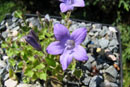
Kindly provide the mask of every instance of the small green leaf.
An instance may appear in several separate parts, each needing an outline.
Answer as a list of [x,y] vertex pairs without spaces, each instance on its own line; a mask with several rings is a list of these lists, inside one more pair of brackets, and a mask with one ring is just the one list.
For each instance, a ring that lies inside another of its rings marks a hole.
[[78,78],[80,78],[81,77],[83,73],[82,74],[82,70],[77,70],[77,68],[74,72],[74,75]]
[[46,81],[47,77],[47,74],[43,72],[39,74],[41,80],[42,79]]
[[34,68],[39,70],[45,68],[45,65],[41,63],[41,64],[38,65]]
[[18,64],[18,67],[21,68],[23,67],[23,62],[21,60]]
[[15,11],[15,15],[14,13],[15,17],[22,19],[22,12],[20,11]]
[[46,61],[48,65],[55,67],[56,65],[56,64],[55,60],[54,60],[50,58],[45,58],[45,62]]
[[13,59],[10,59],[9,61],[10,65],[14,67],[16,63],[17,62]]
[[34,73],[31,69],[27,69],[24,74],[29,77],[33,77]]

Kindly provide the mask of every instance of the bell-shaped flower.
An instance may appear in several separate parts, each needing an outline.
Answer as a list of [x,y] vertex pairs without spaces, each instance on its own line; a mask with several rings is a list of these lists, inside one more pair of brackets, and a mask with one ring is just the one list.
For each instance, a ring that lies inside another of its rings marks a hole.
[[54,34],[57,41],[53,42],[47,47],[46,51],[50,54],[54,55],[58,55],[61,54],[60,58],[60,62],[62,65],[62,69],[65,70],[66,70],[68,66],[71,62],[73,58],[74,58],[79,61],[83,61],[88,60],[88,57],[85,49],[80,45],[84,40],[86,36],[87,32],[87,29],[85,28],[81,28],[75,30],[75,32],[74,30],[70,36],[69,30],[63,25],[61,24],[55,24],[54,27]]
[[41,46],[38,42],[39,38],[38,40],[38,37],[33,30],[30,30],[29,34],[24,37],[27,43],[28,43],[37,50],[40,51],[42,51],[42,47]]
[[75,6],[76,7],[84,7],[85,5],[85,4],[84,0],[59,0],[61,1],[60,8],[61,12],[65,12],[69,10],[73,10]]

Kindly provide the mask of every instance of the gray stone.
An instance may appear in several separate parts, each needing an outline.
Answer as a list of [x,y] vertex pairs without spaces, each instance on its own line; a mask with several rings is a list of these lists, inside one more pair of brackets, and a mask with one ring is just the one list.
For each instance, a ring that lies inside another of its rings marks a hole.
[[94,29],[101,29],[102,25],[100,24],[94,24],[92,25]]
[[88,53],[87,55],[88,57],[88,62],[92,62],[96,60],[95,59],[92,55]]
[[89,32],[88,35],[93,36],[94,36],[94,32]]
[[103,65],[101,64],[96,66],[97,70],[99,70],[103,68]]
[[5,75],[3,79],[4,81],[8,79],[9,77],[9,73]]
[[103,68],[105,69],[109,68],[109,64],[105,63],[103,63]]
[[2,37],[5,38],[7,37],[8,33],[9,32],[4,31],[6,32],[2,32]]
[[46,14],[45,16],[45,20],[46,18],[49,22],[51,20],[49,14]]
[[16,31],[20,29],[20,28],[21,27],[17,26],[13,28],[13,30],[17,30]]
[[84,65],[88,70],[91,70],[92,66],[90,62],[87,61]]
[[34,27],[38,27],[38,29],[41,29],[40,21],[38,19],[34,18],[34,19],[30,21],[31,23]]
[[93,38],[92,41],[96,46],[99,46],[99,40],[97,38]]
[[99,44],[101,47],[103,49],[107,47],[109,43],[109,40],[108,40],[104,38],[103,38],[99,40]]
[[83,22],[79,24],[79,27],[86,27],[86,24]]
[[0,31],[5,31],[6,30],[6,26],[5,25],[1,25],[0,27]]
[[61,23],[57,20],[55,19],[53,19],[53,20],[53,25]]
[[101,82],[103,81],[103,77],[99,75],[95,75],[94,78],[93,76],[90,82],[89,87],[98,87]]
[[118,43],[117,39],[112,39],[109,44],[109,46],[114,46],[119,45],[119,41]]
[[110,81],[106,80],[100,84],[100,87],[119,87],[116,83],[108,82]]
[[117,77],[118,73],[116,69],[112,66],[111,66],[104,71],[109,74],[115,78]]
[[115,27],[109,27],[109,30],[112,32],[116,33],[117,31]]
[[3,20],[0,25],[4,25],[5,24],[5,20]]
[[2,66],[2,68],[6,67],[6,63],[4,61],[0,60],[0,69]]
[[12,22],[16,22],[18,19],[19,18],[13,17],[12,20]]
[[0,68],[0,75],[4,73],[5,71],[6,73],[6,68],[2,68],[1,70]]
[[87,77],[82,81],[84,84],[85,85],[89,85],[89,83],[91,79],[91,77],[87,76],[89,77]]
[[83,43],[82,43],[85,47],[90,41],[91,40],[89,35],[87,35]]
[[117,37],[116,33],[113,33],[112,37],[113,35],[113,39],[117,39]]
[[78,28],[76,27],[79,25],[76,24],[72,24],[74,25],[71,25],[69,29],[71,31],[73,31]]
[[108,31],[108,28],[105,26],[103,26],[103,29],[100,33],[100,34],[102,37],[106,35]]
[[11,26],[13,24],[12,19],[8,19],[7,21],[6,19],[7,26]]
[[5,81],[4,85],[7,87],[16,87],[16,86],[18,82],[19,81],[11,80],[13,79],[9,79]]

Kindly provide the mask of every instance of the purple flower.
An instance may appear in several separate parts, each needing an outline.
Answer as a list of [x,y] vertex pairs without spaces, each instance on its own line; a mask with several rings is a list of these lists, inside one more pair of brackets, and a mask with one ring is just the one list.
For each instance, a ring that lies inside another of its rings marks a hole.
[[37,50],[40,51],[42,51],[41,45],[38,43],[38,39],[39,41],[38,37],[33,30],[30,30],[29,34],[28,35],[24,37],[26,41],[27,42],[33,47]]
[[60,5],[61,12],[65,12],[69,10],[73,10],[75,6],[76,7],[84,7],[85,5],[84,0],[60,0],[62,3]]
[[54,42],[53,42],[47,47],[47,51],[49,54],[56,55],[61,54],[60,58],[60,62],[62,65],[63,70],[66,70],[68,66],[71,62],[73,58],[74,58],[79,61],[83,61],[88,60],[88,57],[85,49],[80,45],[84,40],[86,36],[87,31],[86,28],[81,28],[77,29],[73,32],[72,33],[70,36],[69,31],[64,25],[60,24],[55,24],[54,27],[54,33],[56,40],[59,40]]

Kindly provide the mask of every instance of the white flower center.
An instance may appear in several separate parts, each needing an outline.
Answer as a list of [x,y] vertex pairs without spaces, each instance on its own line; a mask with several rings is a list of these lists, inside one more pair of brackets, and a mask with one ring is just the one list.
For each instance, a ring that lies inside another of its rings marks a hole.
[[67,40],[65,44],[65,45],[67,49],[71,49],[75,47],[75,43],[74,40]]

